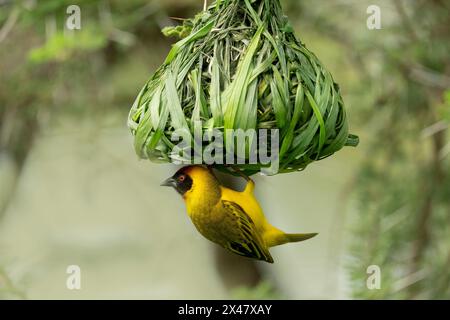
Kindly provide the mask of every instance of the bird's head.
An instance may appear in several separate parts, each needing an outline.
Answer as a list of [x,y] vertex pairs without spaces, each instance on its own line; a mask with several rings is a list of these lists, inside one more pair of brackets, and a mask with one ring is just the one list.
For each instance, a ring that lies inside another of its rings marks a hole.
[[188,191],[192,189],[193,185],[193,179],[190,174],[190,168],[192,167],[184,167],[179,170],[171,177],[165,180],[161,185],[162,186],[173,187],[176,191],[182,195],[185,195]]
[[165,186],[172,187],[186,199],[191,195],[194,194],[194,189],[196,190],[195,194],[204,196],[204,192],[208,192],[210,194],[216,194],[220,193],[220,188],[219,183],[210,168],[198,165],[192,165],[184,167],[177,171],[174,175],[163,182],[160,186]]

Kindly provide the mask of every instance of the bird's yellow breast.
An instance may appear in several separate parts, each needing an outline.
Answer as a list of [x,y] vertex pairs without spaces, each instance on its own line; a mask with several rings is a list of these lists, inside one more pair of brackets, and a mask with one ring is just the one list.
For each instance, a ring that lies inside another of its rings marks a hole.
[[186,203],[188,215],[197,227],[206,233],[206,230],[222,219],[221,214],[223,214],[221,201],[229,201],[235,203],[240,206],[251,219],[260,233],[264,234],[273,228],[267,221],[261,208],[253,194],[254,187],[254,183],[250,180],[243,192],[239,192],[220,185],[216,178],[212,175],[210,171],[202,167],[192,167],[187,170],[193,181],[192,188],[183,196]]

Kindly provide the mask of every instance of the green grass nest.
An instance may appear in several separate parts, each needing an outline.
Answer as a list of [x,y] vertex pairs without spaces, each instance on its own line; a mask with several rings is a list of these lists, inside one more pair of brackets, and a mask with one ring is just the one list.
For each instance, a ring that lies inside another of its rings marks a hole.
[[[303,170],[309,163],[328,157],[345,146],[357,146],[359,137],[348,134],[348,124],[344,105],[338,85],[334,83],[332,76],[313,53],[306,48],[296,37],[290,24],[283,14],[279,0],[218,0],[205,11],[186,21],[180,26],[164,30],[167,35],[179,35],[183,39],[175,44],[163,64],[143,87],[132,107],[129,115],[128,124],[135,138],[135,148],[139,157],[158,162],[170,162],[176,157],[171,153],[175,145],[169,138],[176,129],[185,129],[193,134],[194,121],[201,121],[203,130],[220,129],[279,129],[280,138],[279,151],[279,173]],[[257,164],[239,164],[239,168],[249,176],[262,169]],[[219,165],[220,170],[228,167]]]

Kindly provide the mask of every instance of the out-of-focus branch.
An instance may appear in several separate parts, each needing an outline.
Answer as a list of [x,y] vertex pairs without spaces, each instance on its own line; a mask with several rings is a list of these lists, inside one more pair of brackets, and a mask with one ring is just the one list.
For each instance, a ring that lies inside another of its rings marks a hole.
[[410,77],[417,82],[422,84],[426,86],[444,89],[444,90],[450,88],[450,77],[446,75],[438,73],[421,65],[417,64],[412,64],[409,69],[410,73]]
[[20,14],[20,10],[18,8],[14,8],[10,13],[6,21],[0,30],[0,43],[5,40],[10,32],[11,32],[15,25],[18,20]]
[[414,29],[409,17],[406,12],[405,8],[404,8],[402,0],[395,0],[393,3],[396,8],[397,12],[399,15],[402,21],[403,26],[404,26],[407,31],[409,36],[413,42],[420,41],[419,37]]
[[309,24],[317,27],[316,31],[322,35],[326,36],[340,45],[346,49],[349,54],[348,56],[354,64],[358,67],[361,74],[365,79],[370,79],[367,64],[362,56],[366,53],[353,49],[355,46],[355,42],[351,38],[347,36],[345,31],[340,29],[339,26],[332,24],[328,23],[325,18],[319,17],[309,17],[305,15],[301,17],[304,19],[308,19]]

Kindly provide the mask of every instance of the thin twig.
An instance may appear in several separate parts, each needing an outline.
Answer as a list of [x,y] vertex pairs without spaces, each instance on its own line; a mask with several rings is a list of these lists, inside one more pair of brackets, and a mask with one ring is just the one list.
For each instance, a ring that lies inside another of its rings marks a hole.
[[413,42],[419,41],[419,37],[414,29],[409,17],[406,12],[402,1],[400,0],[396,0],[394,1],[394,5],[396,8],[397,12],[401,18],[404,26],[408,32],[408,33],[410,37]]
[[12,10],[3,26],[0,30],[0,43],[5,40],[9,33],[11,32],[15,25],[18,20],[19,16],[19,9],[15,8],[16,9]]

